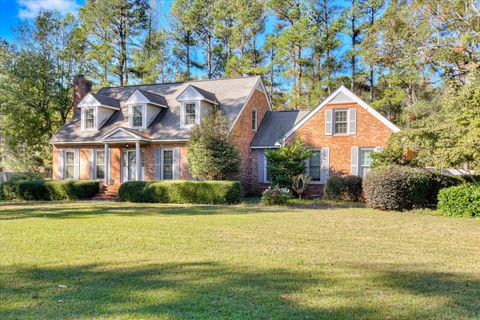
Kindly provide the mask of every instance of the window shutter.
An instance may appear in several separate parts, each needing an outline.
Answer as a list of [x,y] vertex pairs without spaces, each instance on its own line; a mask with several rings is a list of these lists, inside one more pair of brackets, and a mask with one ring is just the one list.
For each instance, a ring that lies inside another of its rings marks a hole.
[[84,131],[85,129],[85,110],[86,109],[82,108],[80,114],[81,112],[81,130]]
[[64,150],[62,149],[58,149],[57,152],[58,171],[58,175],[59,179],[63,180],[64,178]]
[[185,126],[185,105],[186,104],[182,103],[180,105],[180,125],[181,127]]
[[321,150],[321,164],[320,162],[321,168],[321,177],[320,181],[322,184],[326,184],[327,180],[328,180],[330,171],[329,160],[329,147],[323,147]]
[[304,169],[305,167],[304,171],[304,175],[308,176],[310,175],[309,168],[309,159],[305,159],[304,161],[303,159]]
[[161,168],[162,167],[161,164],[162,163],[161,158],[161,153],[162,149],[160,148],[155,148],[155,180],[160,180],[162,179],[161,174],[162,173]]
[[333,111],[330,109],[329,109],[325,111],[325,135],[332,135],[333,131],[333,123],[332,119],[333,115]]
[[96,154],[95,153],[95,149],[89,149],[89,162],[90,174],[89,176],[90,180],[94,180],[96,178],[95,175],[95,158]]
[[350,174],[354,176],[358,176],[359,174],[359,148],[357,147],[352,147],[351,150],[351,172]]
[[352,108],[348,110],[348,132],[353,135],[356,134],[356,109],[354,108]]
[[75,180],[79,180],[80,178],[80,162],[79,149],[75,149],[74,152],[74,178]]
[[258,171],[257,175],[258,183],[265,183],[264,179],[265,175],[265,154],[263,149],[259,150],[258,151],[258,164],[257,162]]
[[130,104],[128,107],[128,123],[129,127],[133,127],[133,116],[132,107]]
[[200,124],[201,116],[201,101],[197,101],[195,105],[195,122],[196,124]]
[[179,147],[175,147],[173,150],[173,179],[175,180],[179,180],[180,178],[180,152]]

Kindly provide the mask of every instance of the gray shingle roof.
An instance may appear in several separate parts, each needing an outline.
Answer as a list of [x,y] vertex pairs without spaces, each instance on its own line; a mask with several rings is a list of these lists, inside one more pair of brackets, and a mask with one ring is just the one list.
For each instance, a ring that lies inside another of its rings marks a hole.
[[101,104],[105,106],[108,106],[120,109],[120,101],[116,99],[100,94],[96,93],[91,93],[92,96]]
[[[165,98],[168,108],[163,108],[146,130],[135,129],[138,133],[154,140],[186,140],[189,136],[189,129],[180,127],[180,104],[176,99],[189,85],[193,85],[197,88],[213,93],[219,104],[219,108],[232,124],[258,82],[259,76],[242,78],[211,80],[191,81],[180,83],[157,84],[151,85],[137,85],[121,87],[110,87],[99,89],[98,94],[124,102],[137,90],[145,91]],[[76,113],[70,121],[60,128],[59,132],[52,137],[50,143],[67,142],[99,142],[101,137],[114,128],[119,127],[129,127],[127,118],[128,112],[126,105],[121,104],[121,110],[115,112],[98,131],[81,131],[80,112]]]
[[150,102],[163,106],[168,107],[168,105],[167,101],[164,96],[159,95],[148,91],[143,90],[139,90]]
[[273,147],[277,141],[285,135],[285,133],[301,120],[305,115],[309,113],[309,110],[297,110],[293,111],[280,111],[268,112],[264,118],[251,144],[252,147]]
[[218,101],[215,94],[211,92],[205,90],[196,86],[192,85],[193,89],[194,88],[206,99],[213,102],[218,103]]

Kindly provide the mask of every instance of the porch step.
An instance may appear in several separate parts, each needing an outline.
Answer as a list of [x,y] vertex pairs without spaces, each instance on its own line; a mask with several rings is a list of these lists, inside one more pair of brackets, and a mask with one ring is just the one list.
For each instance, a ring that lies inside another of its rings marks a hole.
[[114,200],[112,201],[118,200],[118,193],[119,185],[108,185],[102,184],[100,187],[99,193],[92,198],[92,200]]

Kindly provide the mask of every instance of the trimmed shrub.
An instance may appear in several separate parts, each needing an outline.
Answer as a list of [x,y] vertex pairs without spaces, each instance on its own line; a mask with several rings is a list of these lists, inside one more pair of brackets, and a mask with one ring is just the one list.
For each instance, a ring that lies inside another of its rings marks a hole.
[[144,195],[144,190],[146,186],[149,182],[143,181],[129,181],[121,184],[118,190],[118,196],[121,201],[138,202],[154,202],[152,201],[147,201]]
[[364,179],[363,186],[364,193],[366,200],[370,207],[386,210],[409,210],[415,208],[435,208],[437,204],[437,196],[440,189],[460,184],[459,178],[438,174],[424,170],[415,168],[396,166],[390,166],[388,167],[383,167],[372,172]]
[[19,199],[19,191],[18,187],[21,182],[31,180],[41,181],[44,178],[40,174],[32,172],[27,172],[23,173],[14,173],[8,181],[0,184],[0,200],[10,200]]
[[438,209],[447,215],[454,216],[460,216],[467,217],[480,216],[480,186],[466,184],[464,185],[456,186],[440,190],[438,197]]
[[26,181],[21,181],[18,185],[18,199],[29,200],[46,201],[51,200],[51,196],[49,191],[45,184],[45,180],[30,180]]
[[362,194],[362,178],[355,176],[331,176],[327,181],[325,186],[324,195],[325,199],[332,200],[337,200],[357,201],[361,198]]
[[241,189],[239,181],[195,181],[173,180],[171,181],[154,181],[150,182],[138,181],[124,182],[119,189],[119,197],[121,201],[142,202],[151,202],[172,203],[185,204],[183,203],[212,204],[239,203],[241,195]]
[[265,205],[285,205],[288,201],[288,200],[292,198],[292,194],[288,188],[281,188],[277,186],[273,187],[269,186],[262,194],[261,203]]
[[19,182],[17,187],[18,191],[15,198],[26,200],[42,200],[46,201],[51,200],[82,200],[89,199],[96,195],[99,191],[99,181],[82,181],[76,180],[60,181],[48,180],[50,181],[40,180],[29,180]]

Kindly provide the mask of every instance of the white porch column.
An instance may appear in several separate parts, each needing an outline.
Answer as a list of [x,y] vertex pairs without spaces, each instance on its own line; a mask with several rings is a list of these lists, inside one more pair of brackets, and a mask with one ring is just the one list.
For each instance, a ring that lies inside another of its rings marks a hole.
[[140,142],[136,142],[136,180],[139,181],[141,180],[142,168],[142,162],[141,155]]
[[109,148],[107,143],[105,143],[104,146],[104,167],[105,165],[104,172],[104,178],[105,184],[109,185],[108,184],[109,178]]

